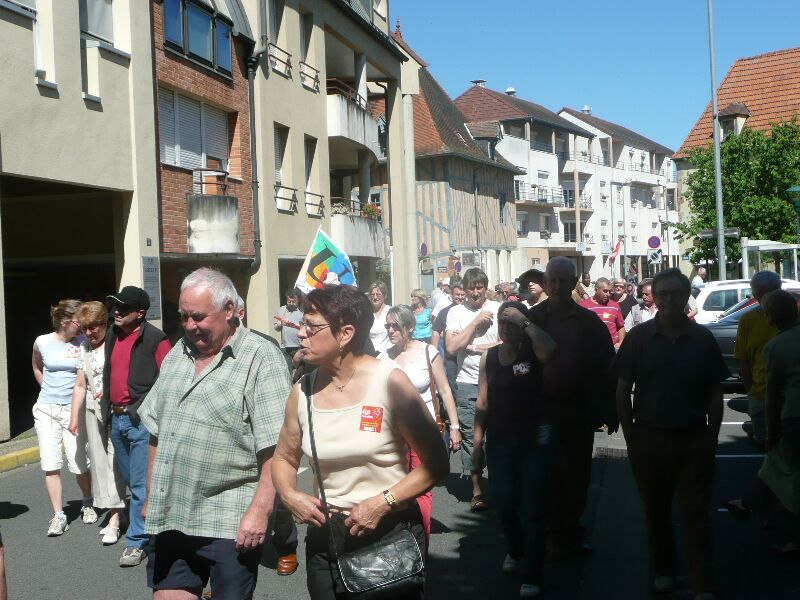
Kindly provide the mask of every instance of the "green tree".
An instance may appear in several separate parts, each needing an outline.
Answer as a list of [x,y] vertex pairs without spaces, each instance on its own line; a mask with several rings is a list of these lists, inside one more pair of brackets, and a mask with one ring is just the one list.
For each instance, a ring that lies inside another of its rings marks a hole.
[[[721,167],[724,223],[725,227],[739,227],[741,235],[752,239],[767,239],[783,242],[795,242],[797,215],[785,190],[800,183],[800,126],[794,119],[772,124],[768,134],[745,127],[739,135],[731,134],[721,143]],[[696,168],[687,178],[686,194],[691,212],[687,222],[675,224],[681,238],[694,238],[701,229],[716,229],[716,206],[713,145],[690,151],[689,160]],[[690,259],[696,263],[716,259],[716,239],[703,239],[690,253]],[[738,240],[726,239],[726,254],[729,261],[738,261],[741,256],[741,247]]]

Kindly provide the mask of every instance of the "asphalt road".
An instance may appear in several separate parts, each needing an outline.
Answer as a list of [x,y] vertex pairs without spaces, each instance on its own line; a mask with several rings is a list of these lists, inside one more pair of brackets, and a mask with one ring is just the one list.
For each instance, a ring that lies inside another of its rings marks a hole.
[[[73,520],[67,533],[59,538],[47,538],[45,532],[51,516],[38,464],[0,474],[0,523],[7,555],[9,597],[13,600],[128,600],[149,598],[143,566],[123,570],[116,565],[123,546],[101,547],[98,527]],[[685,588],[667,596],[649,593],[650,577],[641,509],[620,436],[597,434],[590,502],[585,517],[588,541],[595,547],[592,556],[547,566],[544,598],[564,600],[622,600],[659,598],[686,600],[692,597]],[[434,519],[426,597],[435,599],[518,598],[518,581],[499,572],[505,548],[492,511],[479,515],[468,512],[469,487],[458,475],[459,463],[454,458],[451,475],[434,490]],[[720,598],[724,600],[794,600],[800,597],[800,561],[782,559],[772,555],[772,545],[778,542],[778,529],[763,530],[758,518],[741,525],[724,512],[714,512],[714,522]],[[718,450],[715,507],[721,498],[736,497],[744,484],[756,474],[761,458],[748,444],[740,426],[742,415],[726,409]],[[300,571],[290,577],[279,577],[268,567],[261,567],[256,599],[307,599],[302,554]],[[81,502],[73,477],[65,481],[65,498],[70,500],[68,515],[74,520]],[[310,485],[309,472],[300,475],[304,486]]]

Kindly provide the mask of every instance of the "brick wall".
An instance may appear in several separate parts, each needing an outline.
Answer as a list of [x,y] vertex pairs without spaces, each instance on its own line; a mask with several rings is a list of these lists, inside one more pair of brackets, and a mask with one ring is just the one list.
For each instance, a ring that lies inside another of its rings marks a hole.
[[[158,85],[211,104],[228,112],[229,154],[229,173],[227,194],[238,197],[240,253],[253,255],[253,228],[248,90],[245,61],[250,48],[237,37],[233,39],[234,53],[233,76],[231,80],[164,49],[162,1],[152,0],[155,74]],[[161,229],[161,251],[171,253],[187,253],[187,239],[186,195],[193,190],[191,170],[159,163],[160,175],[159,204]]]

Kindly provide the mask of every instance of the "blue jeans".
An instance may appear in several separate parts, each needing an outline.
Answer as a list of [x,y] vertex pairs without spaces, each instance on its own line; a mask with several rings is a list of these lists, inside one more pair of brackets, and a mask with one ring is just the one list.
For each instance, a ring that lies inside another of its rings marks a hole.
[[115,450],[115,460],[124,481],[130,489],[129,517],[130,523],[126,533],[126,546],[140,548],[148,542],[149,536],[144,533],[144,521],[141,512],[146,496],[146,485],[148,450],[150,434],[142,423],[137,428],[132,424],[129,415],[125,414],[112,415],[111,440]]
[[547,502],[550,494],[552,459],[551,425],[540,425],[529,431],[511,435],[492,435],[491,429],[487,434],[486,453],[490,488],[492,492],[492,504],[497,512],[510,556],[520,561],[520,569],[523,583],[541,585],[545,551],[545,524]]

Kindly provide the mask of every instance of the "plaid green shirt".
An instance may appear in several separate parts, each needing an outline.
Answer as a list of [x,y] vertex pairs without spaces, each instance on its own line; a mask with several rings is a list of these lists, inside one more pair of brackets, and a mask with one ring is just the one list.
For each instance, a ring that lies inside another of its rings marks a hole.
[[163,363],[157,380],[137,412],[150,433],[158,439],[158,447],[152,471],[145,533],[155,534],[168,530],[177,530],[189,535],[235,539],[241,518],[252,500],[259,477],[257,452],[276,445],[290,388],[290,381],[285,359],[272,343],[243,327],[238,327],[230,341],[196,377],[193,347],[183,338],[169,353]]

